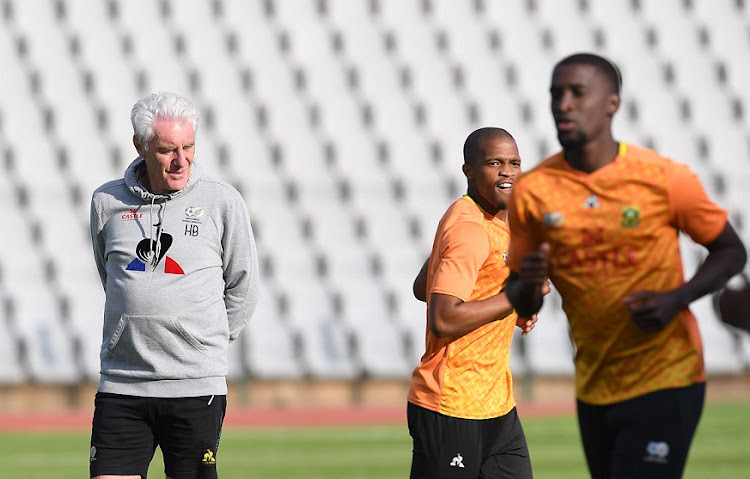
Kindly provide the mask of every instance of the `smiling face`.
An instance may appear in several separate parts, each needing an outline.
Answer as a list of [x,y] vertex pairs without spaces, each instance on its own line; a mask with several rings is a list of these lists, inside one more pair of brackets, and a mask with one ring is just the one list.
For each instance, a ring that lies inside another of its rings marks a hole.
[[597,66],[584,63],[572,63],[557,66],[553,73],[551,87],[551,109],[555,122],[559,142],[564,149],[580,148],[589,143],[611,136],[611,126],[612,118],[619,106],[619,98],[611,79]]
[[468,195],[487,212],[494,215],[506,210],[511,194],[514,183],[521,171],[521,160],[516,143],[510,135],[498,137],[484,137],[479,142],[479,147],[473,154],[469,162],[463,165],[463,171],[468,180]]
[[144,158],[146,166],[146,173],[142,179],[144,186],[153,194],[163,194],[184,188],[189,180],[195,147],[195,135],[192,123],[160,117],[156,117],[154,121],[154,137],[147,143],[147,148],[143,148],[134,136],[133,141],[140,156]]

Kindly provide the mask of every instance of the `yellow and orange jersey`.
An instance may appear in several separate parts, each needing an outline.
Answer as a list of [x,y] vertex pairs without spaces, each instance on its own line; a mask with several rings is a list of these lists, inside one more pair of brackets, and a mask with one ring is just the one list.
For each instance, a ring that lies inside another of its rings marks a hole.
[[[717,237],[726,224],[727,213],[707,197],[699,180],[688,167],[661,156],[653,150],[621,143],[618,156],[613,162],[589,174],[573,169],[560,153],[547,159],[516,182],[509,212],[512,237],[509,253],[509,267],[517,272],[523,254],[537,249],[541,242],[550,243],[550,279],[561,294],[576,348],[576,382],[578,398],[590,404],[611,404],[660,389],[687,386],[705,378],[701,341],[695,317],[686,309],[659,333],[644,333],[632,320],[623,299],[630,294],[643,290],[664,291],[676,288],[684,282],[678,239],[680,229],[699,244],[707,244]],[[536,327],[544,328],[544,317]]]
[[[461,337],[455,338],[437,338],[426,328],[426,351],[412,376],[408,399],[412,403],[448,416],[472,419],[483,419],[503,416],[515,407],[512,378],[509,366],[510,348],[516,321],[516,314],[512,312],[501,319],[487,324]],[[485,212],[469,196],[464,196],[449,208],[439,223],[429,261],[427,285],[429,311],[429,294],[434,293],[452,295],[464,301],[480,300],[498,294],[505,285],[509,272],[506,263],[509,235],[506,222]]]

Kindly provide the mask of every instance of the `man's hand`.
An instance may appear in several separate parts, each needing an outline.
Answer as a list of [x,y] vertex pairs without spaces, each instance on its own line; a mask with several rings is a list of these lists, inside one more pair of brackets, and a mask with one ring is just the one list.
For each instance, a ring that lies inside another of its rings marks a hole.
[[[522,330],[522,336],[526,335],[533,330],[538,320],[538,315],[534,314],[530,318],[526,318],[518,317],[516,321],[517,326]],[[551,291],[551,285],[547,279],[542,286],[542,291],[543,295],[548,295]]]
[[676,316],[678,312],[686,307],[675,292],[657,292],[648,290],[635,293],[628,296],[623,300],[630,311],[633,320],[644,332],[651,333],[657,332],[661,330]]
[[516,321],[516,325],[522,330],[522,336],[526,335],[533,330],[538,320],[538,315],[534,314],[529,318],[524,318],[518,317]]
[[525,254],[521,260],[519,271],[519,276],[525,288],[530,287],[541,287],[545,284],[549,286],[547,282],[549,275],[549,259],[550,247],[548,243],[542,243],[537,251]]
[[525,254],[521,259],[518,273],[511,273],[506,289],[510,301],[519,316],[529,318],[541,309],[544,294],[543,289],[547,283],[547,279],[549,275],[549,257],[550,247],[548,243],[542,243],[537,251]]

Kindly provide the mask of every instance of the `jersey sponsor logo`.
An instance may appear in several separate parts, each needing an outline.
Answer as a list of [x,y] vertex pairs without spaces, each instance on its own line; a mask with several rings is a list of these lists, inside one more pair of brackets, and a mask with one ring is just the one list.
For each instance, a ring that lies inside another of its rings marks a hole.
[[601,206],[596,195],[592,194],[585,200],[584,205],[583,204],[584,209],[598,208]]
[[633,228],[639,226],[640,222],[640,207],[636,205],[632,205],[624,208],[622,214],[622,218],[620,224],[625,228]]
[[560,266],[584,267],[592,272],[599,271],[606,273],[614,269],[627,266],[632,266],[637,265],[636,254],[628,248],[610,248],[605,250],[583,249],[572,251],[567,260],[561,259]]
[[137,220],[142,218],[143,217],[143,213],[139,213],[136,208],[131,208],[129,212],[130,213],[122,214],[121,219],[126,221],[133,220]]
[[669,463],[668,458],[670,450],[668,443],[661,441],[650,441],[647,445],[646,449],[647,455],[643,459],[644,461],[665,464]]
[[626,266],[634,266],[637,262],[636,252],[626,245],[613,247],[606,245],[604,228],[582,228],[579,246],[570,250],[570,254],[559,256],[560,267],[569,267],[584,268],[592,275],[607,275],[614,269]]
[[144,272],[146,269],[146,264],[152,264],[155,271],[164,258],[164,273],[171,274],[184,274],[184,271],[178,263],[172,258],[166,255],[173,242],[172,236],[166,233],[159,234],[162,225],[157,225],[157,235],[158,241],[151,238],[145,238],[140,241],[136,247],[136,258],[131,261],[125,269],[129,271],[137,271]]
[[457,452],[457,454],[452,460],[450,464],[450,466],[454,467],[465,468],[464,464],[463,463],[463,458],[461,454]]
[[543,220],[546,225],[550,227],[561,227],[564,223],[564,215],[560,212],[553,212],[549,213],[544,213]]

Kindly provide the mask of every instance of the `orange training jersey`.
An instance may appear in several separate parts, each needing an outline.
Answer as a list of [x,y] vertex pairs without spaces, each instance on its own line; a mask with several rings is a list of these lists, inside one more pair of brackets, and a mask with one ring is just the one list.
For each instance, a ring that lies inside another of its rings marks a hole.
[[[501,319],[487,324],[459,338],[437,338],[426,328],[426,351],[412,376],[408,398],[409,402],[445,415],[470,419],[485,419],[505,415],[515,406],[509,362],[511,341],[516,323],[516,314],[512,312]],[[509,273],[506,263],[509,234],[506,222],[485,212],[469,196],[464,196],[449,208],[439,223],[429,262],[427,283],[428,309],[430,293],[448,294],[466,301],[480,300],[497,294],[504,286]]]
[[[547,159],[516,182],[509,212],[512,234],[509,263],[511,269],[517,272],[522,254],[535,250],[542,241],[550,243],[550,278],[560,293],[576,347],[576,381],[578,398],[590,404],[610,404],[662,389],[686,386],[705,379],[700,338],[696,320],[689,310],[684,310],[659,333],[645,333],[633,322],[623,299],[629,294],[645,290],[661,291],[674,289],[684,283],[677,230],[685,231],[695,242],[705,245],[715,239],[726,225],[727,213],[707,197],[697,177],[688,167],[661,156],[656,151],[621,143],[618,156],[613,162],[589,174],[573,169],[560,153]],[[545,327],[543,317],[537,327]]]

